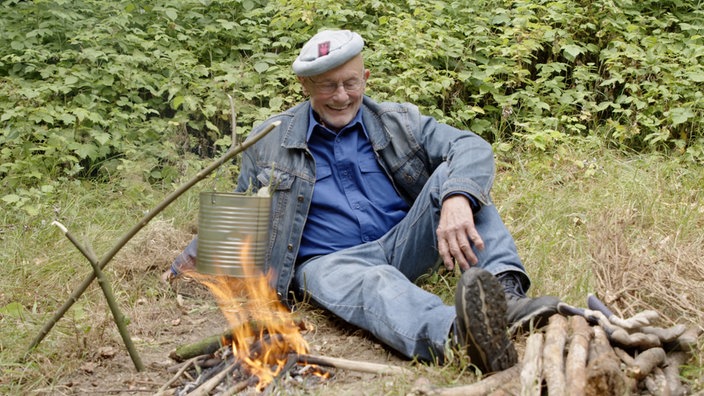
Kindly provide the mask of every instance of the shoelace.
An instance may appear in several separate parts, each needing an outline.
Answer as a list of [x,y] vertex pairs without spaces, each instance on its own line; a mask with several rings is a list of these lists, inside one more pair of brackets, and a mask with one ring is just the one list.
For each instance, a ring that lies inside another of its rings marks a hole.
[[499,274],[498,278],[504,289],[505,294],[509,297],[521,298],[526,296],[523,290],[520,282],[515,275],[509,272],[506,272]]

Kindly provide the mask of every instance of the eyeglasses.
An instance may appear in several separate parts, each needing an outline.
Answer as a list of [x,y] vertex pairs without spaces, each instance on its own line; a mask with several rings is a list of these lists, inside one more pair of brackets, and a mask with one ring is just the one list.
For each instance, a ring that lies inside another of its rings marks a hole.
[[315,87],[316,92],[326,95],[336,92],[339,86],[342,85],[345,91],[350,92],[356,92],[360,90],[365,85],[366,80],[361,78],[353,78],[340,82],[326,81],[328,82],[316,82],[311,78],[307,78],[312,82]]

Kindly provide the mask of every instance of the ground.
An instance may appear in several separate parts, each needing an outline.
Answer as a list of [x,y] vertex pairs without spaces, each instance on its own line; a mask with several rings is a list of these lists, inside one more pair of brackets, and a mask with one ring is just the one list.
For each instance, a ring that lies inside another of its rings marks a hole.
[[[224,333],[228,327],[226,321],[209,292],[202,286],[191,280],[177,280],[174,284],[173,300],[162,299],[159,303],[138,303],[139,314],[130,326],[137,351],[145,367],[144,372],[138,372],[125,347],[118,343],[101,347],[84,361],[80,368],[50,390],[38,392],[48,394],[113,394],[118,395],[153,394],[173,378],[179,363],[169,357],[170,353],[178,347],[199,341],[209,336]],[[303,333],[310,346],[310,354],[402,366],[412,366],[413,363],[394,354],[364,332],[329,318],[316,309],[309,308],[297,314],[305,323],[307,328]],[[413,378],[399,378],[333,368],[334,377],[323,383],[309,384],[306,390],[288,385],[276,390],[274,394],[336,394],[373,395],[385,393],[401,394],[412,385]],[[256,392],[251,388],[243,394]],[[175,389],[170,387],[168,394]]]

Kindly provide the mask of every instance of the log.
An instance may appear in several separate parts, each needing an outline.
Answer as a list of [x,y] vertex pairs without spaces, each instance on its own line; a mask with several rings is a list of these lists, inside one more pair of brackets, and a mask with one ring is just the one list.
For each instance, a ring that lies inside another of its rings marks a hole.
[[533,333],[528,338],[526,342],[526,347],[522,363],[522,369],[520,374],[521,390],[521,395],[526,396],[541,396],[542,380],[542,358],[544,338],[542,333]]
[[[178,362],[185,361],[196,356],[212,354],[224,346],[229,345],[233,342],[233,332],[238,329],[230,329],[219,335],[213,335],[193,343],[181,346],[170,352],[169,357]],[[251,320],[241,326],[246,325],[250,327],[253,333],[257,334],[261,332],[265,325],[255,320]],[[306,325],[302,319],[295,319],[293,323],[301,330],[306,330]]]
[[657,367],[642,381],[645,385],[645,387],[651,395],[665,395],[670,396],[668,392],[667,387],[665,376],[661,369]]
[[646,377],[657,367],[661,365],[665,362],[666,356],[664,349],[659,347],[649,349],[642,352],[637,356],[635,357],[633,366],[627,369],[627,374],[632,377],[638,380],[644,379]]
[[670,396],[683,396],[686,392],[686,390],[682,384],[680,374],[680,368],[688,361],[688,354],[685,352],[673,352],[668,355],[666,361],[666,365],[663,370]]
[[636,364],[634,359],[629,353],[622,349],[618,347],[614,347],[613,349],[615,353],[626,366],[627,367],[632,367]]
[[681,324],[666,328],[649,326],[645,326],[639,329],[642,333],[648,334],[652,334],[656,335],[660,339],[662,343],[669,343],[675,340],[683,334],[686,330],[686,326]]
[[567,336],[567,321],[564,316],[558,315],[553,315],[550,319],[546,330],[545,343],[543,350],[543,367],[542,374],[546,381],[548,393],[552,396],[557,396],[564,395],[566,390],[566,386],[564,366],[564,353]]
[[232,331],[228,331],[222,334],[210,336],[191,344],[183,345],[170,352],[169,357],[175,361],[182,362],[201,355],[210,355],[226,345],[231,345],[232,341]]
[[436,387],[432,387],[427,384],[414,389],[414,392],[420,395],[431,396],[482,396],[503,391],[509,394],[518,394],[520,391],[515,380],[516,376],[520,375],[522,365],[518,364],[510,368],[487,377],[475,383],[461,386],[442,388]]
[[586,386],[586,369],[588,361],[589,350],[589,346],[592,336],[592,329],[584,318],[580,316],[573,316],[568,319],[572,334],[565,365],[565,369],[566,385],[571,395],[578,396],[584,395],[584,391]]
[[664,348],[668,351],[678,351],[691,352],[696,351],[698,343],[698,338],[702,331],[699,327],[689,327],[675,340],[667,344]]
[[598,325],[593,328],[593,340],[590,346],[589,362],[587,366],[587,378],[585,390],[585,395],[590,396],[598,396],[607,395],[620,396],[625,394],[629,394],[630,387],[624,374],[621,369],[619,360],[611,346],[604,329]]

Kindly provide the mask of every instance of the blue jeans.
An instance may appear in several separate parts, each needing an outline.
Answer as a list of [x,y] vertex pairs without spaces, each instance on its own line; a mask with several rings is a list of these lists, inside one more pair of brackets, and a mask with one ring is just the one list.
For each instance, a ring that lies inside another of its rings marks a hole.
[[[424,290],[413,283],[421,275],[434,269],[439,261],[436,232],[440,214],[440,188],[447,177],[447,167],[444,163],[435,171],[405,218],[378,240],[310,259],[296,267],[294,278],[294,289],[310,297],[313,301],[349,323],[368,331],[382,342],[409,358],[418,358],[427,361],[444,358],[444,347],[449,338],[456,315],[454,306],[446,305],[438,296]],[[481,267],[495,275],[509,270],[525,273],[513,239],[493,205],[485,205],[475,215],[475,225],[485,244],[484,251],[475,251]]]

